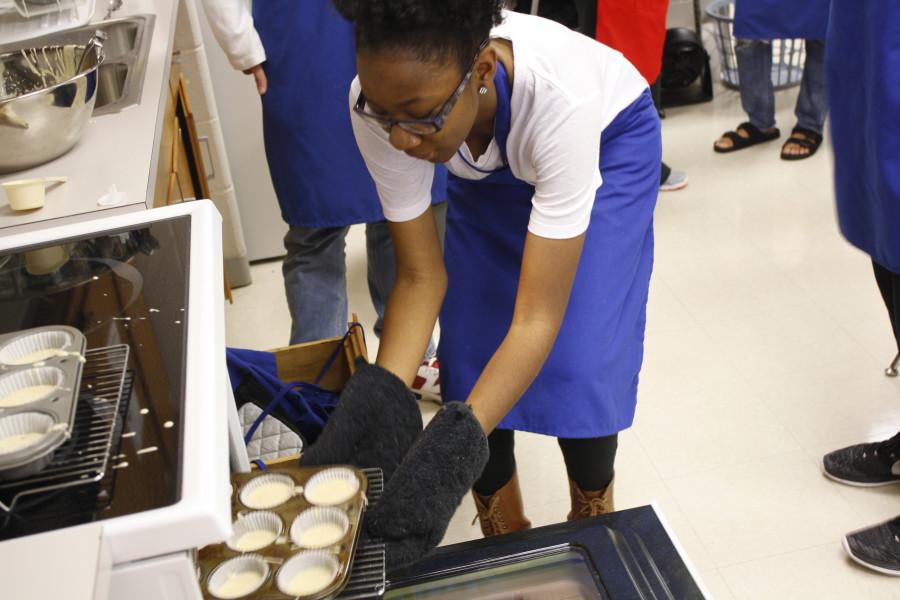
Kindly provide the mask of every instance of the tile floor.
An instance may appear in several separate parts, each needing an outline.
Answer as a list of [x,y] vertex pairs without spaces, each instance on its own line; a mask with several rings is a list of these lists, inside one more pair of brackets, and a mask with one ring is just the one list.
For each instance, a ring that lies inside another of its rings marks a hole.
[[[731,155],[715,155],[710,147],[717,135],[744,120],[737,92],[719,89],[715,102],[670,110],[663,122],[665,161],[691,175],[688,189],[661,195],[656,212],[656,263],[651,286],[645,358],[635,425],[621,435],[617,472],[617,503],[621,509],[657,501],[712,595],[720,600],[797,599],[900,599],[900,582],[855,566],[840,548],[841,534],[900,514],[900,488],[856,489],[832,483],[820,474],[821,454],[843,445],[886,438],[900,429],[900,383],[881,374],[896,351],[867,257],[847,244],[837,231],[831,181],[831,154],[827,145],[811,160],[789,163],[778,159],[779,141]],[[254,285],[235,291],[235,303],[227,309],[228,345],[264,349],[286,344],[289,325],[278,262],[253,265]],[[518,436],[518,461],[528,515],[536,526],[561,521],[567,512],[568,497],[562,459],[554,440],[526,434]],[[377,343],[370,330],[375,316],[367,296],[362,229],[353,228],[348,243],[350,305],[367,325],[371,355]],[[451,523],[444,544],[479,537],[472,501],[466,498]],[[796,89],[778,93],[778,122],[785,134],[792,126]],[[433,405],[422,404],[425,415],[434,413]]]

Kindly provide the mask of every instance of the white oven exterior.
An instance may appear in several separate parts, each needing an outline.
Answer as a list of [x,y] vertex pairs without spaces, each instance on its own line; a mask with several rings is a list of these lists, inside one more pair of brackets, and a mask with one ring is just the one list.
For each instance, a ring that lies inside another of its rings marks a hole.
[[[225,351],[221,218],[211,201],[201,200],[188,203],[0,237],[0,251],[9,250],[186,216],[191,219],[187,330],[180,500],[170,506],[98,522],[112,572],[109,584],[109,598],[135,600],[192,599],[201,597],[192,555],[193,549],[225,540],[231,533],[230,489],[229,476],[231,468],[245,472],[249,468],[239,426],[235,429],[237,415],[226,368]],[[26,537],[0,543],[1,550],[13,550]],[[97,589],[106,588],[101,582]]]

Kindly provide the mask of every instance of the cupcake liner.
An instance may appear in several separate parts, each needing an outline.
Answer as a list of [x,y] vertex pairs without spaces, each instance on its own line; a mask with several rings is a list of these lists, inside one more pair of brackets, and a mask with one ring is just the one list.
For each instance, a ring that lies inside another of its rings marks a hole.
[[59,368],[46,366],[19,371],[0,377],[0,409],[17,407],[47,399],[55,393],[65,382],[65,373]]
[[[233,550],[240,552],[252,552],[270,546],[283,533],[284,527],[281,517],[273,512],[263,511],[249,513],[239,518],[233,524],[233,534],[226,542],[227,546]],[[262,532],[271,533],[271,536],[263,536],[267,539],[256,540],[252,545],[244,536],[254,532]]]
[[9,365],[20,366],[42,361],[53,357],[57,351],[61,352],[72,349],[74,338],[72,334],[64,330],[49,329],[15,338],[9,342],[0,349],[0,362]]
[[211,572],[207,581],[207,589],[212,596],[224,600],[242,598],[259,590],[267,580],[269,573],[269,566],[261,556],[254,554],[250,554],[230,559],[224,562]]
[[316,474],[307,481],[304,493],[305,498],[312,504],[319,506],[335,506],[344,504],[352,499],[359,491],[360,483],[354,472],[348,468],[339,467],[328,469]]
[[339,572],[339,564],[337,560],[330,552],[319,550],[301,552],[284,563],[276,575],[276,585],[281,592],[293,597],[298,597],[308,596],[320,593],[335,581]]
[[40,412],[21,412],[0,419],[0,462],[5,462],[4,459],[18,458],[33,451],[44,444],[52,435],[56,422],[51,416]]
[[239,497],[241,503],[251,509],[264,510],[274,508],[286,502],[296,494],[297,488],[295,481],[288,475],[270,473],[254,478],[244,485],[240,492]]
[[350,528],[350,522],[346,513],[338,508],[330,507],[314,507],[306,510],[295,518],[290,529],[290,539],[298,546],[311,549],[318,549],[333,546],[343,540]]

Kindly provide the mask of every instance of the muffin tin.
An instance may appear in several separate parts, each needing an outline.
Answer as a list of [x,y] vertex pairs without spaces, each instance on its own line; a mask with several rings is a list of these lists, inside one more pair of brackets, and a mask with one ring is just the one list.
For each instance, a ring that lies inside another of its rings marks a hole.
[[361,530],[362,518],[367,505],[367,477],[359,470],[350,466],[302,467],[292,464],[278,464],[266,470],[232,474],[232,496],[233,534],[225,543],[203,547],[198,554],[199,577],[204,598],[211,600],[231,600],[241,598],[276,600],[298,599],[319,600],[336,596],[347,583]]
[[36,474],[51,462],[54,451],[69,439],[75,417],[86,341],[82,333],[75,328],[64,326],[47,326],[0,335],[0,479],[16,479]]

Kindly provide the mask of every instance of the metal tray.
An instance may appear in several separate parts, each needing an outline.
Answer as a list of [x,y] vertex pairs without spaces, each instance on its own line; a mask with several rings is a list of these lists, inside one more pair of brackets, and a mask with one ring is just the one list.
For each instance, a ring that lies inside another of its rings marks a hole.
[[[13,479],[30,476],[38,472],[51,462],[54,451],[69,439],[75,418],[86,343],[84,335],[75,328],[60,325],[34,328],[0,336],[0,380],[31,370],[47,368],[54,369],[60,378],[57,390],[45,398],[17,406],[0,407],[0,419],[21,413],[36,412],[49,416],[59,427],[41,443],[21,450],[0,455],[0,479]],[[13,364],[2,361],[3,352],[19,340],[46,332],[61,332],[67,334],[71,340],[62,348],[67,354],[54,356],[29,364]]]
[[[337,596],[349,580],[362,529],[362,519],[368,503],[366,492],[368,485],[367,476],[357,468],[346,465],[334,465],[319,467],[301,467],[294,463],[271,465],[267,470],[232,474],[232,514],[233,520],[256,510],[243,505],[240,499],[241,488],[252,479],[269,474],[288,475],[293,479],[299,492],[281,506],[263,510],[277,514],[282,520],[283,532],[275,542],[264,548],[250,552],[239,552],[228,547],[226,543],[207,546],[198,551],[198,569],[201,588],[205,599],[218,600],[210,591],[208,584],[210,576],[217,566],[232,558],[244,555],[259,555],[269,564],[269,573],[261,588],[241,598],[265,600],[323,600]],[[276,579],[279,568],[289,559],[305,549],[294,544],[289,533],[292,523],[297,516],[314,505],[308,502],[302,493],[307,481],[315,474],[336,467],[349,469],[357,476],[360,485],[357,492],[350,500],[338,507],[345,511],[349,520],[349,529],[342,539],[333,546],[327,548],[337,559],[339,565],[337,577],[328,587],[316,594],[305,596],[291,596],[280,591],[277,586]]]

